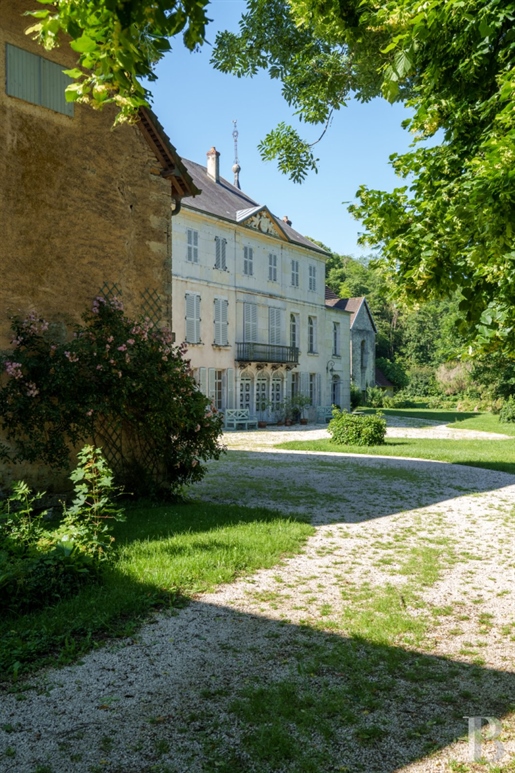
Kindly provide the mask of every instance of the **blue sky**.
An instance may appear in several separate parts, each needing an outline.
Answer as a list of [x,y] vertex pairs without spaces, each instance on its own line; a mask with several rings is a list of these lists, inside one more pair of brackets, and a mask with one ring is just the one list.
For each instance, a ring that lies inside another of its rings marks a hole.
[[[281,95],[280,83],[269,79],[265,72],[251,79],[242,79],[216,72],[210,64],[211,45],[205,44],[200,53],[190,53],[176,40],[171,51],[157,68],[158,80],[150,85],[154,98],[153,107],[179,153],[185,158],[204,164],[207,152],[214,144],[220,153],[220,174],[231,181],[234,156],[232,119],[238,119],[238,149],[241,168],[240,179],[242,189],[261,204],[266,204],[279,218],[288,215],[296,230],[321,241],[337,252],[358,256],[365,253],[357,244],[357,236],[362,227],[347,211],[345,202],[354,200],[359,185],[388,190],[400,183],[387,163],[390,154],[407,150],[411,136],[400,126],[407,113],[404,107],[377,100],[365,105],[352,103],[336,114],[325,137],[316,147],[320,170],[301,184],[295,184],[277,170],[275,162],[262,162],[257,149],[258,142],[281,121],[295,124],[291,111]],[[239,18],[245,9],[244,0],[213,0],[207,12],[213,20],[207,31],[207,39],[213,44],[217,30],[224,29],[237,30]],[[301,135],[310,141],[318,139],[320,127],[301,125]]]

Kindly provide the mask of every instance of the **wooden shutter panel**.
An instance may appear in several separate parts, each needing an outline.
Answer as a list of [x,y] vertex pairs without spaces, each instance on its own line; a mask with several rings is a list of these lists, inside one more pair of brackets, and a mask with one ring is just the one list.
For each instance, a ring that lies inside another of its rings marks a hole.
[[221,268],[221,241],[219,237],[215,237],[215,268]]
[[281,309],[271,307],[269,310],[269,343],[275,345],[279,345],[281,342]]
[[58,112],[71,116],[73,116],[73,103],[67,103],[65,96],[65,89],[71,83],[71,79],[62,72],[63,68],[59,65],[42,58],[41,59],[41,104],[46,107]]
[[40,88],[40,57],[17,47],[7,44],[6,47],[6,90],[8,95],[13,96],[38,105],[41,103]]
[[221,338],[221,345],[228,345],[228,300],[220,300],[221,328],[220,332]]
[[207,395],[212,402],[214,402],[216,397],[215,386],[215,368],[208,368],[208,391]]
[[196,318],[195,320],[196,302],[198,296],[188,293],[185,295],[186,301],[186,341],[190,343],[198,343],[196,336]]
[[316,383],[315,404],[318,406],[322,404],[321,397],[321,374],[317,372],[316,377]]
[[203,394],[207,396],[207,370],[204,366],[199,369],[199,386],[200,390]]
[[234,373],[234,369],[230,367],[227,371],[227,408],[231,409],[236,407],[235,404],[235,394]]
[[217,345],[221,345],[221,300],[218,298],[214,298],[214,343]]
[[257,342],[257,305],[252,303],[244,303],[244,342]]
[[300,374],[300,394],[307,396],[309,396],[309,374],[304,372]]

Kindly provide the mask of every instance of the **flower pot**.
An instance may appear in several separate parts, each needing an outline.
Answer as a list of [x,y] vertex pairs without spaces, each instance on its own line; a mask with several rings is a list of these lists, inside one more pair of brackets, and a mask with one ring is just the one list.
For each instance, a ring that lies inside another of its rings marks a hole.
[[266,428],[267,426],[267,422],[265,421],[258,421],[258,428]]
[[300,418],[300,424],[303,425],[307,425],[308,423],[308,419],[306,418]]
[[292,425],[292,421],[290,419],[286,419],[285,421],[285,425],[287,426],[291,426]]

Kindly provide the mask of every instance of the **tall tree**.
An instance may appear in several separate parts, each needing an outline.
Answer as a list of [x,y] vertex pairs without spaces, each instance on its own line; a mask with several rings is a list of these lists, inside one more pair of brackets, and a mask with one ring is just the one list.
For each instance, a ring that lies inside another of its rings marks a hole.
[[[381,248],[383,258],[397,278],[402,295],[415,300],[461,292],[461,332],[467,334],[477,348],[496,348],[515,354],[515,232],[515,172],[515,0],[325,0],[249,0],[237,34],[225,32],[218,36],[212,62],[221,70],[251,76],[261,67],[283,82],[283,95],[303,122],[326,125],[332,112],[344,105],[351,97],[364,101],[380,95],[391,101],[401,100],[412,109],[412,117],[404,125],[415,136],[412,152],[391,158],[395,170],[406,183],[389,193],[361,187],[352,211],[367,227],[362,242]],[[277,158],[281,169],[299,182],[316,164],[313,148],[291,127],[281,124],[267,135],[260,148],[264,158]]]

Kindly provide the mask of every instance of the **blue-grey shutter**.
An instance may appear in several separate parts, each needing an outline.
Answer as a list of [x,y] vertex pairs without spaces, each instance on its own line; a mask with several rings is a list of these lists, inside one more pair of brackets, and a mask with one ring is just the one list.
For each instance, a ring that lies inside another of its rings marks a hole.
[[322,404],[321,393],[321,374],[317,372],[316,377],[316,386],[315,405],[319,406]]
[[207,396],[207,370],[204,366],[199,369],[199,386],[200,390],[203,394]]
[[214,404],[216,398],[215,383],[215,368],[208,368],[208,391],[207,395]]
[[228,301],[221,299],[220,304],[221,302],[221,345],[228,346]]
[[253,303],[244,303],[244,342],[257,342],[257,305]]
[[73,116],[74,107],[72,102],[66,102],[65,93],[66,87],[71,83],[71,79],[62,72],[62,66],[41,58],[41,103],[43,106],[66,115]]
[[300,394],[307,396],[309,396],[309,374],[304,372],[300,374]]
[[273,345],[280,345],[281,341],[281,309],[272,307],[269,307],[269,343]]
[[231,409],[235,408],[235,394],[234,373],[234,369],[230,367],[227,371],[227,408]]
[[40,81],[40,57],[10,44],[6,44],[6,90],[8,95],[16,97],[35,104],[41,104]]

